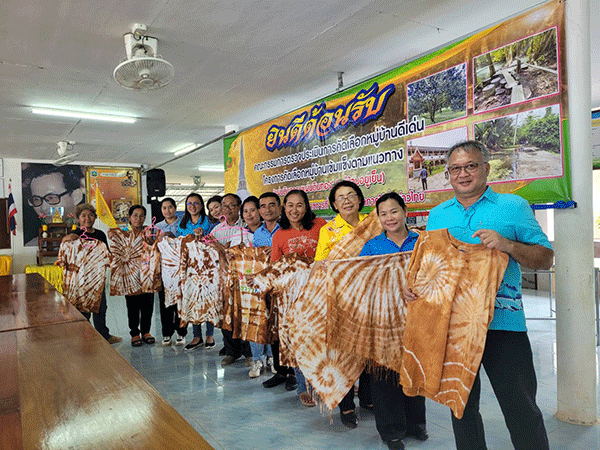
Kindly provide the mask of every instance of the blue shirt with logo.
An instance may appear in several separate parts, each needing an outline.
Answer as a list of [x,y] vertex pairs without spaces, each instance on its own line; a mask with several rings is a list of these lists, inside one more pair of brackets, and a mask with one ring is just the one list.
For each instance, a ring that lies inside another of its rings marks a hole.
[[182,236],[186,236],[193,233],[196,228],[202,228],[204,235],[208,235],[214,226],[209,220],[207,215],[202,221],[198,220],[198,223],[192,223],[191,219],[187,223],[186,227],[182,228],[180,223],[177,229],[176,237]]
[[409,231],[408,235],[400,247],[386,236],[385,232],[373,238],[366,242],[359,256],[370,256],[390,254],[399,252],[412,251],[419,236],[416,232]]
[[[539,245],[552,249],[551,245],[536,219],[532,210],[527,201],[517,195],[496,193],[488,186],[483,195],[472,205],[467,210],[454,198],[443,203],[432,209],[429,215],[427,226],[427,230],[434,230],[446,228],[453,237],[464,242],[474,244],[480,244],[480,238],[471,236],[479,229],[487,229],[494,230],[507,239],[530,245]],[[493,330],[518,331],[527,331],[522,301],[521,278],[521,272],[519,264],[509,254],[509,262],[496,298],[494,316],[489,328]]]

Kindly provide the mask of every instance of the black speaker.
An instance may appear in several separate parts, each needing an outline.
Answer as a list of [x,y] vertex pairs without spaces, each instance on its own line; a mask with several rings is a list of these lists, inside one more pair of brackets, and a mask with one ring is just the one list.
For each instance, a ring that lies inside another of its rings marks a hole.
[[146,194],[150,197],[160,197],[165,195],[166,189],[166,183],[165,174],[164,170],[160,169],[153,169],[146,172],[146,182],[148,194]]

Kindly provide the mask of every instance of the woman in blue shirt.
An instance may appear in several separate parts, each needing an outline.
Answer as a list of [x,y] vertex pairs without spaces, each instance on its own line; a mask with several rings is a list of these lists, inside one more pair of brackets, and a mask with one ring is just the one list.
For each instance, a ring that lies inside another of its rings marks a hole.
[[[210,222],[206,213],[203,199],[198,193],[190,193],[186,198],[185,202],[186,208],[184,215],[177,229],[177,236],[185,236],[193,233],[201,235],[208,235],[213,226]],[[202,336],[202,329],[201,324],[193,324],[193,339],[189,344],[184,347],[187,352],[201,347],[203,343]],[[214,326],[211,322],[206,322],[206,347],[210,348],[215,346],[214,337]]]
[[[398,380],[398,374],[394,372],[379,374],[371,372],[371,385],[376,427],[382,439],[390,449],[405,449],[402,439],[406,436],[411,436],[423,441],[428,438],[426,427],[425,406],[425,399],[421,397],[409,397],[404,394]],[[377,236],[366,243],[359,256],[381,255],[413,250],[418,234],[410,231],[406,225],[406,205],[401,196],[393,191],[384,195],[377,200],[376,205],[378,216],[384,231],[381,235]]]

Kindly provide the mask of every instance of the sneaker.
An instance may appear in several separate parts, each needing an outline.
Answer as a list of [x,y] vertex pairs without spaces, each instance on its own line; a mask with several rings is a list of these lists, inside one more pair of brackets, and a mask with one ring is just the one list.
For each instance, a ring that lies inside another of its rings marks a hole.
[[177,335],[176,341],[176,345],[179,346],[184,345],[186,343],[186,339],[185,336]]
[[259,376],[260,376],[262,370],[263,364],[261,360],[258,360],[254,361],[251,369],[249,372],[249,377],[251,378],[255,378]]
[[109,344],[113,344],[118,343],[122,341],[122,338],[117,336],[111,335],[110,334],[107,340],[107,341]]
[[262,383],[264,388],[270,388],[275,387],[281,384],[286,383],[287,379],[287,377],[278,373],[274,375],[274,376],[267,380]]
[[162,340],[162,345],[165,346],[170,346],[171,344],[172,339],[171,336],[164,336]]
[[276,375],[277,371],[274,366],[273,356],[267,356],[266,363],[266,369],[272,373]]
[[287,391],[291,391],[296,390],[297,386],[297,381],[295,376],[293,375],[288,375],[285,384],[285,388]]
[[227,355],[221,362],[221,366],[225,367],[223,366],[231,365],[237,358],[234,357],[230,355]]
[[184,350],[188,351],[192,351],[201,348],[203,345],[203,341],[201,340],[193,344],[191,343],[187,344],[184,348]]
[[206,348],[212,348],[216,346],[214,345],[216,345],[214,341],[212,343],[206,342],[205,345]]

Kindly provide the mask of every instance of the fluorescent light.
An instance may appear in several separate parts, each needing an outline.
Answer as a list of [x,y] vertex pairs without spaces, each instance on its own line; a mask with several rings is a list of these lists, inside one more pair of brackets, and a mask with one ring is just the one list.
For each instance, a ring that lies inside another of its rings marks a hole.
[[180,156],[185,154],[191,151],[197,147],[198,145],[194,143],[190,144],[185,144],[187,145],[173,152],[174,156]]
[[204,172],[213,172],[222,173],[225,171],[223,166],[198,166],[198,170]]
[[104,114],[83,112],[77,111],[72,111],[49,108],[32,108],[32,113],[37,114],[72,118],[96,120],[123,123],[135,123],[137,119],[133,117],[120,116]]

